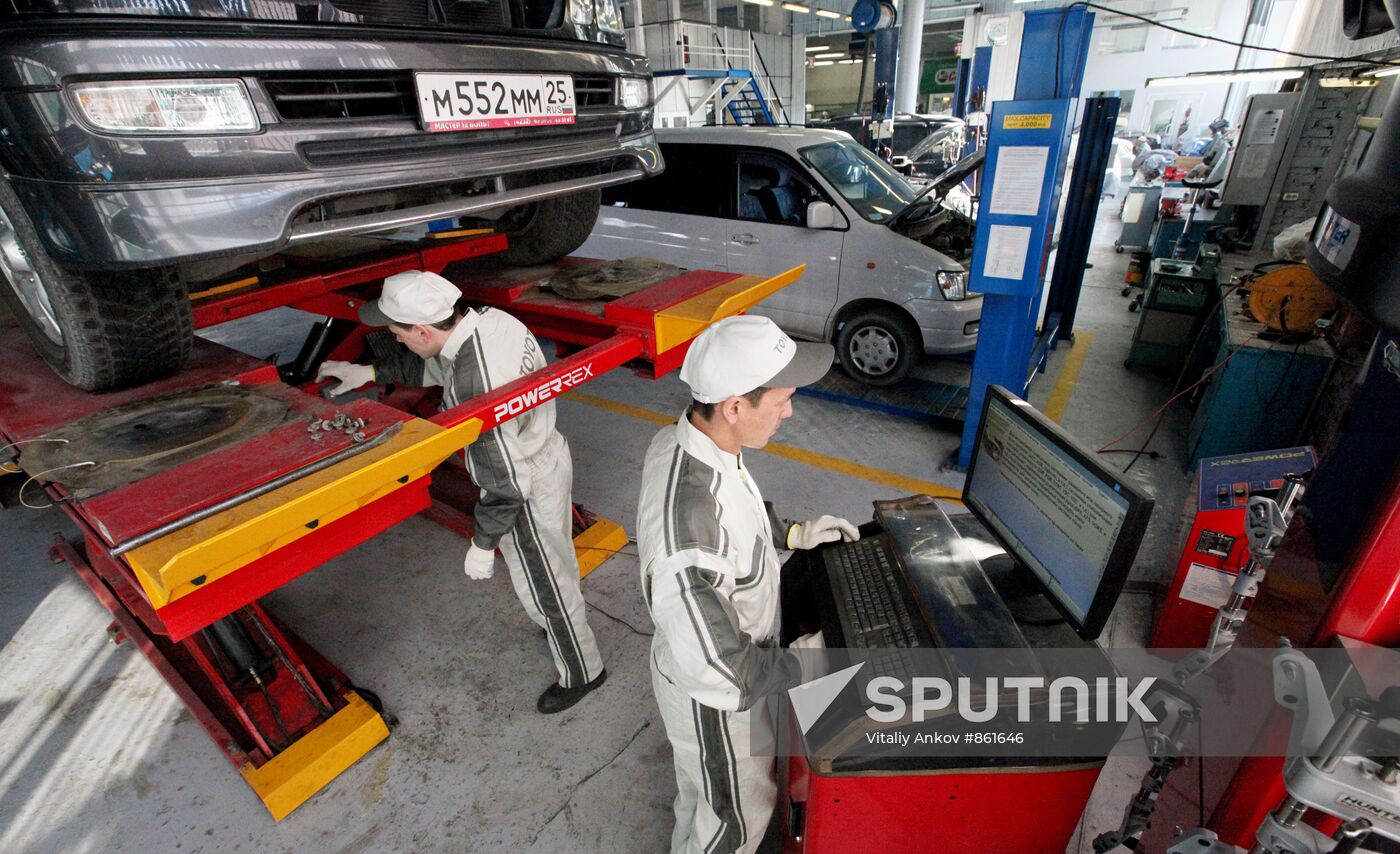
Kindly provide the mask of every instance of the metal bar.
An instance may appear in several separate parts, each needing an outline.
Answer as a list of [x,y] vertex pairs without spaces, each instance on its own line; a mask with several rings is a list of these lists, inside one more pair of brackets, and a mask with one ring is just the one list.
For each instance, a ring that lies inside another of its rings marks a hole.
[[325,719],[329,718],[333,713],[328,699],[315,683],[314,678],[299,660],[294,663],[289,655],[286,639],[278,632],[274,635],[275,627],[271,626],[269,621],[263,619],[264,613],[256,603],[252,603],[247,608],[249,618],[287,671],[303,690]]
[[572,389],[642,354],[644,341],[639,333],[622,332],[488,393],[464,402],[429,419],[441,427],[453,427],[473,419],[481,419],[483,433]]
[[445,241],[410,252],[360,264],[330,273],[314,273],[278,283],[198,302],[194,307],[195,328],[200,329],[230,320],[320,297],[340,289],[379,280],[395,273],[418,269],[439,272],[447,265],[455,261],[503,251],[507,246],[506,236],[499,234],[488,234],[455,241]]
[[322,93],[302,95],[293,95],[287,94],[274,96],[274,102],[278,104],[288,102],[333,101],[344,100],[367,100],[372,99],[385,100],[409,97],[407,93],[390,89],[373,92],[341,93]]
[[192,637],[182,643],[205,675],[208,682],[230,712],[236,717],[259,750],[270,759],[276,753],[251,718],[243,704],[235,697],[218,668],[209,658],[204,649],[196,638]]
[[645,177],[641,169],[625,169],[601,175],[590,176],[477,196],[402,210],[368,214],[325,222],[311,223],[292,227],[287,243],[292,245],[332,236],[370,233],[394,229],[442,218],[521,204],[593,189],[603,188]]
[[112,556],[118,556],[170,534],[280,488],[303,477],[325,469],[379,445],[398,433],[403,424],[396,422],[364,442],[343,449],[322,459],[286,473],[246,491],[130,539],[114,546],[111,550]]
[[[692,106],[689,116],[690,120],[695,120],[703,110],[705,104],[711,100],[725,85],[730,80],[727,76],[718,79],[699,101],[698,106]],[[717,106],[716,113],[717,117],[721,108]],[[692,105],[687,97],[687,107]]]
[[1350,698],[1343,714],[1335,723],[1318,747],[1316,756],[1312,757],[1313,764],[1324,773],[1332,773],[1343,758],[1349,755],[1356,741],[1367,728],[1376,721],[1376,717],[1364,702],[1356,698]]
[[1071,340],[1101,193],[1104,173],[1112,147],[1112,139],[1120,104],[1119,98],[1090,98],[1085,101],[1084,119],[1080,131],[1080,141],[1065,209],[1064,222],[1047,300],[1047,311],[1057,313],[1062,317],[1056,340]]
[[[753,36],[752,32],[748,32],[753,51],[753,55],[757,57],[765,78],[768,82],[775,100],[784,119],[784,124],[790,126],[791,122],[784,105],[772,81],[772,76]],[[759,95],[762,100],[762,93],[760,89]]]

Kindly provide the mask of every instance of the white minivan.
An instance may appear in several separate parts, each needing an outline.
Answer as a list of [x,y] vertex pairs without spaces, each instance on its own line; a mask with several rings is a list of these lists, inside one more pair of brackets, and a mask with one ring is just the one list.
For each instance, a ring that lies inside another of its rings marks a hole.
[[938,355],[963,354],[976,346],[982,298],[967,293],[964,267],[948,253],[965,256],[971,248],[971,220],[941,203],[937,190],[916,201],[919,191],[886,163],[840,131],[778,127],[698,127],[656,131],[667,167],[660,176],[605,189],[598,224],[576,255],[609,260],[651,256],[683,267],[769,275],[806,263],[805,275],[752,310],[773,319],[794,337],[834,342],[842,367],[855,378],[876,385],[891,385],[906,377],[922,352]]

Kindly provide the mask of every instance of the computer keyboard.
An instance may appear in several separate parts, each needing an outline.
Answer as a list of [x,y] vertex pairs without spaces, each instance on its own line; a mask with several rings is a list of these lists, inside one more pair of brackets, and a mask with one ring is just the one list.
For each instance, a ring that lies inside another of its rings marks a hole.
[[909,613],[902,595],[903,583],[882,542],[874,539],[857,542],[834,550],[832,556],[845,579],[846,601],[842,603],[854,630],[846,639],[848,648],[909,648],[922,646],[913,618]]

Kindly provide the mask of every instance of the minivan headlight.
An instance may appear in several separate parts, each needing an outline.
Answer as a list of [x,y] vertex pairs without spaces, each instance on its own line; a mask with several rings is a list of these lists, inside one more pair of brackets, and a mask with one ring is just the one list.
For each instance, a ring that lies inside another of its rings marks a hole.
[[69,91],[86,120],[99,129],[119,133],[183,133],[196,134],[257,131],[260,126],[247,90],[240,80],[189,80],[185,81],[131,81],[76,84]]
[[652,100],[651,85],[651,80],[647,78],[637,78],[623,77],[618,79],[618,103],[625,109],[639,109],[648,105]]
[[961,271],[956,272],[938,271],[936,275],[936,282],[945,299],[950,300],[963,300],[967,297],[966,280],[966,273]]

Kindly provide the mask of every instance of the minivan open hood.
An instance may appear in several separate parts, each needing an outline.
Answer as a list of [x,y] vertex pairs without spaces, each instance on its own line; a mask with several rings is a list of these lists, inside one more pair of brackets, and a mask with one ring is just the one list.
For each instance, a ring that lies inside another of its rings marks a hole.
[[953,187],[961,183],[974,172],[982,166],[985,160],[985,148],[979,148],[965,156],[932,180],[934,188],[931,192],[942,198]]

